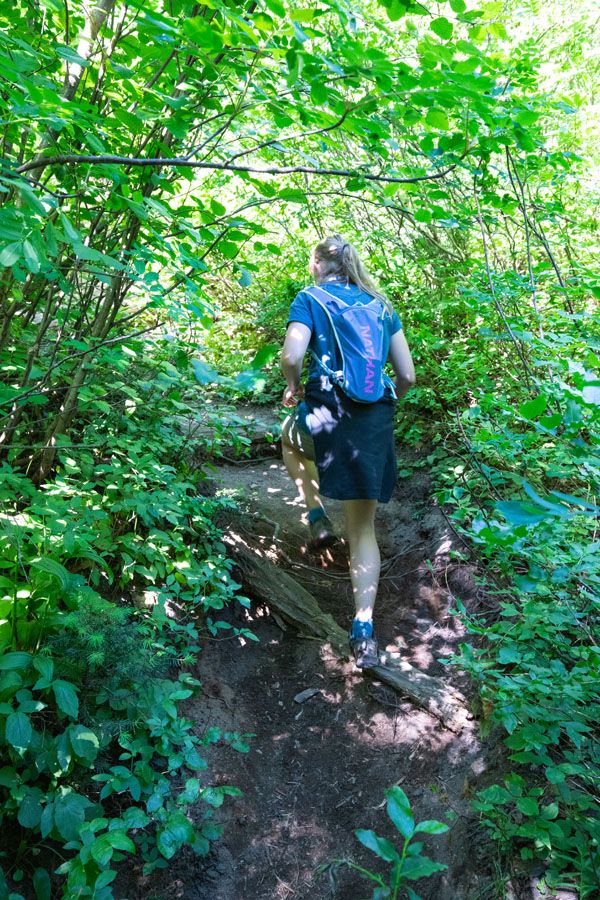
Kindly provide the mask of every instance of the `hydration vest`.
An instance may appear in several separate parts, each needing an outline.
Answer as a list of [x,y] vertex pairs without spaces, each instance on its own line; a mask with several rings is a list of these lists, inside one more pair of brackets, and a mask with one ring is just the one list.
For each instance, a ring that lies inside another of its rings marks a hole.
[[376,402],[381,399],[387,385],[396,396],[392,381],[384,374],[384,320],[389,314],[381,300],[374,298],[367,303],[358,302],[350,304],[318,286],[312,286],[304,289],[320,306],[328,319],[336,344],[341,368],[335,371],[311,349],[312,356],[334,384],[338,386],[353,400],[364,403]]

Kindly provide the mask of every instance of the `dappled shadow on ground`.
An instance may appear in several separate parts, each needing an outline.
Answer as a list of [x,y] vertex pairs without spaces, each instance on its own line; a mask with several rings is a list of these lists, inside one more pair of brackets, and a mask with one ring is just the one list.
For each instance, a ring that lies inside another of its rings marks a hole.
[[[494,881],[490,848],[469,805],[469,795],[489,764],[472,723],[458,734],[445,730],[439,722],[313,640],[301,638],[261,604],[233,609],[222,616],[235,625],[252,627],[259,643],[223,639],[205,640],[198,669],[204,692],[191,702],[188,712],[201,734],[208,726],[253,733],[248,754],[219,746],[212,760],[212,782],[239,785],[245,796],[227,803],[219,813],[226,828],[207,861],[186,853],[174,871],[139,880],[126,896],[219,900],[287,900],[291,898],[331,898],[358,900],[372,894],[368,884],[342,864],[318,871],[325,864],[350,858],[377,871],[377,860],[355,840],[354,828],[371,828],[393,840],[394,832],[384,812],[384,789],[399,783],[410,799],[418,819],[439,819],[451,825],[448,834],[424,840],[429,854],[449,869],[417,885],[419,895],[430,900],[483,900],[503,895]],[[467,564],[452,559],[453,533],[430,497],[427,476],[419,473],[399,482],[393,502],[379,509],[377,524],[383,559],[382,582],[375,615],[380,642],[429,674],[451,679],[466,694],[470,686],[439,660],[453,652],[464,636],[459,622],[449,611],[458,595],[468,608],[478,605],[477,589]],[[215,475],[216,490],[236,495],[248,510],[246,519],[236,518],[236,529],[250,533],[272,559],[289,571],[345,629],[349,624],[353,607],[344,544],[316,556],[310,553],[296,493],[278,460],[265,460],[252,466],[221,468]],[[342,525],[340,505],[332,503],[328,511],[340,532]],[[315,692],[301,703],[295,697],[309,688]]]

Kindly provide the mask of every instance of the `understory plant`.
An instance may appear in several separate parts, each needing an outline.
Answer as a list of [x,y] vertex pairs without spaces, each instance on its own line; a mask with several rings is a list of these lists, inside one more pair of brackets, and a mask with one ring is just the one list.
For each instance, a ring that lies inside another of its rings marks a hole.
[[[109,411],[95,409],[96,417],[81,415],[79,442],[58,450],[56,474],[39,486],[16,466],[4,461],[1,471],[0,566],[0,896],[20,897],[20,888],[42,900],[55,896],[111,898],[120,862],[137,854],[144,875],[167,865],[184,845],[203,856],[222,830],[212,819],[213,809],[242,792],[235,786],[211,783],[204,751],[209,744],[227,745],[240,752],[249,750],[245,736],[209,726],[199,731],[181,709],[202,687],[190,671],[205,638],[227,628],[229,634],[253,635],[219,620],[218,612],[231,602],[249,603],[240,595],[215,520],[228,503],[205,495],[203,469],[193,465],[188,433],[178,426],[177,416],[195,414],[182,398],[182,389],[193,392],[193,380],[175,377],[158,354],[141,365],[135,385],[126,395],[136,408],[120,404],[121,384],[106,384],[104,393],[114,398]],[[99,416],[104,416],[101,443],[97,441]]]
[[479,576],[487,602],[477,614],[468,611],[458,598],[453,599],[473,642],[464,644],[452,662],[471,674],[479,689],[483,731],[499,733],[507,750],[504,776],[477,793],[473,804],[508,859],[516,853],[524,866],[539,873],[543,886],[576,889],[582,898],[597,896],[600,886],[599,744],[600,718],[600,633],[598,626],[600,574],[598,528],[600,483],[597,376],[599,342],[594,325],[586,316],[562,317],[562,332],[526,338],[536,363],[537,384],[531,395],[513,399],[481,391],[477,402],[461,415],[462,446],[448,436],[447,443],[461,454],[437,464],[438,499],[451,507],[454,527],[467,537],[479,563]]
[[416,823],[409,799],[399,786],[395,785],[385,791],[387,815],[401,838],[398,844],[376,834],[373,830],[357,829],[355,835],[361,843],[381,860],[390,866],[387,876],[383,876],[351,861],[342,861],[365,878],[376,884],[372,894],[372,900],[396,899],[401,896],[406,896],[410,900],[420,900],[419,895],[407,884],[447,869],[446,865],[435,862],[423,853],[423,842],[414,839],[418,834],[439,835],[449,830],[447,824],[434,820],[426,820]]

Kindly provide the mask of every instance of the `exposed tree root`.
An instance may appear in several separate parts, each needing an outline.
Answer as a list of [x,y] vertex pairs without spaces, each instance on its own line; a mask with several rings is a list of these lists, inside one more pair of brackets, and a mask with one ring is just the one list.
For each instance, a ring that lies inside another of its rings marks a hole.
[[[323,612],[313,595],[291,576],[266,557],[264,548],[253,548],[231,531],[225,538],[241,572],[245,590],[266,603],[285,619],[293,624],[301,633],[329,644],[336,655],[342,658],[348,656],[348,642],[346,633],[329,614]],[[386,683],[437,718],[445,727],[454,732],[460,732],[470,718],[464,697],[440,679],[428,675],[413,667],[405,661],[382,654],[382,665],[370,670],[369,674]]]

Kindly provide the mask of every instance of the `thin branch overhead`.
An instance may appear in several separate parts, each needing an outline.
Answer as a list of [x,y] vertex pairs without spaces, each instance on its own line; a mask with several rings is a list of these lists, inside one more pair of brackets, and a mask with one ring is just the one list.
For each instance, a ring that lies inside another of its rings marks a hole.
[[359,170],[311,167],[307,166],[273,167],[258,167],[247,165],[198,161],[183,157],[167,158],[156,157],[150,158],[140,158],[111,155],[61,155],[57,156],[37,158],[20,166],[15,170],[18,175],[52,165],[103,165],[110,164],[143,167],[182,167],[215,170],[244,172],[260,175],[286,175],[296,173],[302,173],[327,176],[355,177],[374,182],[399,183],[415,183],[425,181],[442,179],[456,168],[458,164],[453,164],[433,173],[409,177],[369,173]]

